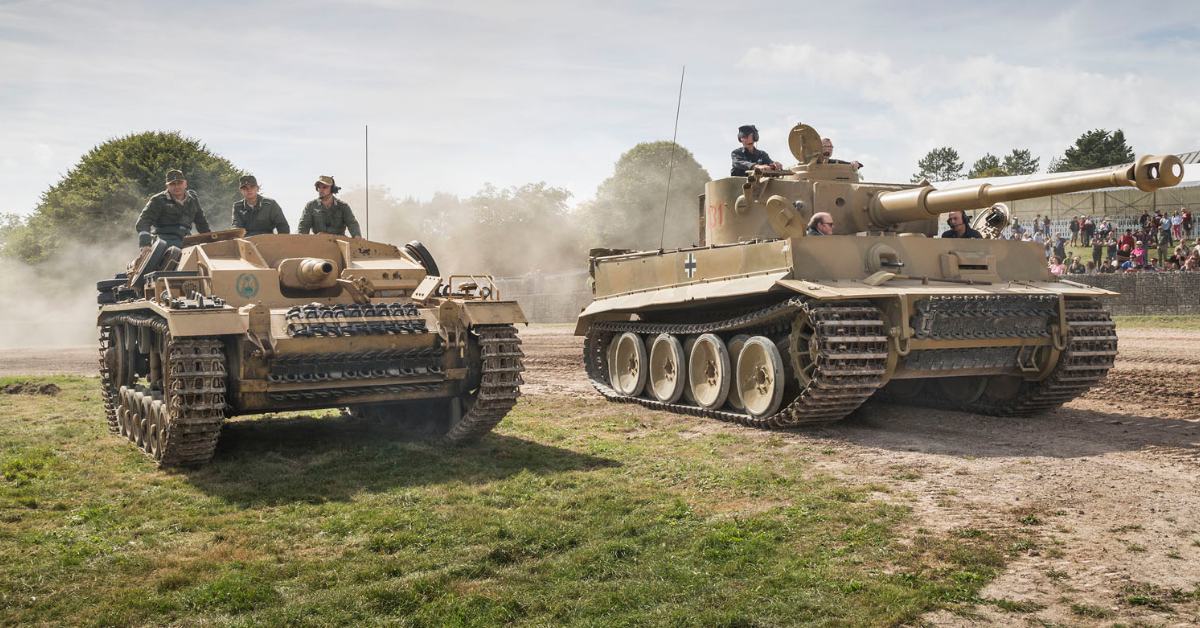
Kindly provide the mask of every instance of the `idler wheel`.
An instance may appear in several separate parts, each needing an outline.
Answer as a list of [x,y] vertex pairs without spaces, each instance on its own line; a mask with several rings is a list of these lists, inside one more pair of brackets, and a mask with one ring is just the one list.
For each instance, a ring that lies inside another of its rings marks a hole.
[[[781,356],[775,344],[765,337],[756,336],[746,341],[740,352],[737,362],[736,390],[746,413],[757,420],[775,414],[781,405],[786,380]],[[734,396],[731,391],[730,398]]]
[[[751,337],[746,334],[740,334],[735,336],[728,342],[727,346],[730,357],[731,364],[735,366],[735,373],[740,354],[745,344]],[[727,402],[730,406],[739,411],[744,410],[744,406],[741,399],[739,388],[737,384],[740,378],[735,377],[735,382],[730,388]]]
[[613,342],[616,346],[611,355],[613,360],[609,371],[615,375],[614,388],[623,395],[630,396],[638,396],[643,392],[648,376],[648,364],[646,348],[640,336],[632,332],[624,332]]
[[653,341],[650,352],[649,384],[651,395],[659,401],[666,403],[674,403],[682,396],[686,381],[684,364],[686,364],[682,345],[677,338],[669,334],[660,334]]
[[697,404],[703,408],[713,410],[720,408],[725,402],[728,396],[732,377],[728,350],[723,341],[714,334],[703,334],[697,339],[689,357],[688,380]]

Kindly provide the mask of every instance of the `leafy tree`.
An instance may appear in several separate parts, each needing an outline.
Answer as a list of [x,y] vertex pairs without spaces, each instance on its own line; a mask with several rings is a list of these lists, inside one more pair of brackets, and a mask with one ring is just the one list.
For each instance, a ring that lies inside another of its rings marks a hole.
[[0,254],[30,262],[40,262],[70,242],[109,246],[135,239],[134,224],[149,196],[165,189],[165,174],[172,168],[182,169],[188,181],[188,188],[198,193],[211,229],[225,229],[231,225],[230,205],[238,198],[238,180],[242,173],[227,160],[211,152],[200,142],[175,132],[144,132],[110,140],[91,149],[60,181],[45,192],[34,212],[20,224],[6,223],[0,230]]
[[1005,171],[1012,175],[1027,175],[1037,173],[1040,163],[1040,158],[1033,158],[1030,151],[1025,149],[1014,149],[1011,153],[1004,158],[1001,168]]
[[987,153],[973,164],[971,171],[967,174],[968,178],[974,178],[998,176],[1007,176],[1008,172],[1001,169],[999,159],[994,155]]
[[1065,150],[1064,157],[1051,161],[1050,172],[1066,172],[1101,168],[1129,163],[1133,161],[1135,156],[1133,149],[1127,145],[1123,132],[1119,129],[1112,133],[1102,128],[1083,133],[1076,141],[1075,145]]
[[947,146],[930,150],[918,163],[918,172],[912,176],[912,182],[916,183],[924,179],[931,181],[948,181],[962,178],[963,163],[956,150],[951,147]]
[[[698,199],[710,178],[707,172],[695,159],[691,152],[681,146],[675,145],[673,170],[669,168],[672,152],[672,141],[641,142],[625,153],[615,162],[613,175],[598,185],[595,201],[585,205],[582,210],[589,226],[590,246],[612,248],[657,249],[662,241],[665,248],[687,246],[697,242],[700,217]],[[664,199],[666,203],[666,225],[664,233]],[[670,172],[670,193],[667,199],[667,185]]]

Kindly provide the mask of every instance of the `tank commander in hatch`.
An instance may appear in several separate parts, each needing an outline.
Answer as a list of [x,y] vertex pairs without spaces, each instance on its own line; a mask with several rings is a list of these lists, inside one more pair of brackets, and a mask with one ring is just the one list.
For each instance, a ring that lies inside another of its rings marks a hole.
[[849,164],[856,173],[862,167],[862,163],[855,161],[847,162],[842,160],[832,159],[833,149],[834,147],[832,141],[828,138],[822,138],[822,155],[817,159],[817,163],[838,164]]
[[362,237],[360,227],[349,205],[334,196],[340,189],[331,176],[320,175],[314,183],[318,198],[307,203],[303,210],[298,230],[299,234],[318,233],[329,233],[343,236],[348,228],[352,238]]
[[813,236],[822,236],[833,235],[833,230],[834,224],[831,214],[824,212],[817,212],[812,217],[809,222],[806,235]]
[[732,151],[731,155],[732,161],[731,176],[745,176],[749,170],[781,170],[782,166],[779,162],[773,161],[765,151],[757,149],[755,145],[759,138],[759,133],[754,125],[744,125],[738,128],[738,139],[742,146]]
[[182,239],[190,234],[193,222],[198,233],[209,233],[210,229],[197,196],[194,192],[187,189],[187,182],[181,170],[173,169],[167,172],[165,190],[152,196],[143,209],[135,226],[139,239],[139,246],[143,252],[150,247],[154,236],[171,246],[182,248]]
[[941,234],[941,238],[972,238],[981,239],[982,235],[968,224],[968,219],[964,211],[955,211],[949,213],[947,217],[947,223],[950,228]]
[[234,228],[244,228],[247,236],[275,233],[286,234],[290,232],[290,228],[281,208],[274,199],[260,196],[258,183],[254,175],[245,175],[241,177],[239,190],[244,199],[234,203],[232,207],[232,224]]

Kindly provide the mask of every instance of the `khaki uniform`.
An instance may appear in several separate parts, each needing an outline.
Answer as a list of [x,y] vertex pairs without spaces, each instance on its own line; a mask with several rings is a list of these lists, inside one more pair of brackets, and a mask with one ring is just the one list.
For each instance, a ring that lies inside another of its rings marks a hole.
[[282,234],[290,233],[290,227],[278,203],[273,199],[259,195],[257,204],[249,207],[245,199],[234,202],[232,209],[232,224],[234,228],[242,228],[246,230],[246,236],[252,236],[276,232]]
[[349,205],[335,197],[328,210],[318,198],[305,205],[297,233],[303,234],[311,233],[329,233],[343,236],[348,228],[352,237],[361,237],[361,231],[358,223]]
[[190,234],[193,223],[198,233],[209,233],[210,229],[197,196],[193,191],[187,189],[184,203],[176,202],[170,195],[169,191],[164,190],[150,198],[140,215],[135,227],[139,237],[139,246],[149,246],[152,241],[152,234],[172,246],[182,246],[181,240]]

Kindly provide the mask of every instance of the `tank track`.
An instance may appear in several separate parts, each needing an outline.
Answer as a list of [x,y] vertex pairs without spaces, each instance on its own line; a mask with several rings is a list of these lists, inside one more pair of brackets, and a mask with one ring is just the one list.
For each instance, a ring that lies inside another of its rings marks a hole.
[[[161,466],[196,466],[209,462],[214,454],[226,408],[226,361],[221,340],[210,338],[172,338],[167,335],[167,324],[159,318],[142,314],[126,314],[109,318],[101,331],[101,381],[110,430],[125,436]],[[111,346],[112,322],[153,328],[164,342],[163,391],[154,391],[143,386],[114,388],[111,369],[104,357],[106,349]]]
[[519,387],[523,382],[521,374],[524,370],[522,362],[523,352],[520,348],[521,341],[513,325],[475,326],[474,331],[479,339],[481,366],[481,379],[478,389],[471,398],[464,400],[463,415],[443,437],[447,442],[462,443],[475,441],[487,434],[506,416],[515,404],[520,395]]
[[109,431],[114,434],[118,433],[118,421],[116,411],[117,396],[118,391],[113,382],[114,374],[109,363],[108,352],[112,347],[113,341],[113,327],[109,325],[104,325],[100,327],[99,348],[99,370],[101,385],[101,392],[104,405],[106,419]]
[[1015,416],[1028,416],[1054,409],[1083,394],[1104,379],[1114,363],[1117,352],[1117,337],[1114,323],[1100,302],[1092,298],[1072,298],[1063,300],[1068,329],[1067,345],[1049,376],[1038,382],[1022,382],[1014,394],[1006,398],[994,396],[985,391],[978,399],[971,401],[959,401],[948,397],[940,390],[927,390],[909,399],[890,394],[884,388],[879,400],[900,405],[913,405],[990,415]]
[[[888,355],[882,317],[877,308],[865,302],[824,303],[811,301],[804,297],[795,297],[760,310],[734,318],[704,324],[668,324],[629,322],[599,322],[591,325],[585,340],[584,360],[589,379],[598,392],[610,401],[637,403],[645,407],[682,414],[720,419],[762,429],[785,428],[840,420],[858,407],[879,388],[886,369]],[[667,334],[689,335],[709,333],[751,332],[777,339],[782,331],[790,338],[793,321],[802,314],[828,334],[821,337],[817,367],[809,384],[776,414],[759,418],[726,410],[709,410],[686,404],[670,404],[647,398],[624,396],[613,389],[605,379],[605,350],[614,335],[628,331],[641,334]]]

